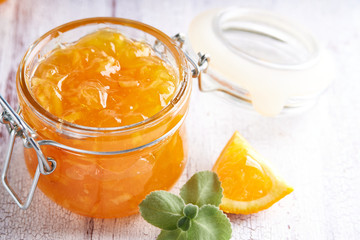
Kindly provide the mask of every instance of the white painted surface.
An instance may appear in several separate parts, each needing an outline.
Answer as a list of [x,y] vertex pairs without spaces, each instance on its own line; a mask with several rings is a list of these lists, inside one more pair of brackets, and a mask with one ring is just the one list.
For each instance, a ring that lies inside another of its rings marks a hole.
[[[213,94],[200,93],[195,85],[187,121],[189,141],[189,161],[185,172],[173,191],[177,193],[180,186],[195,172],[211,168],[224,145],[236,129],[243,134],[256,149],[266,157],[295,188],[294,192],[266,211],[251,215],[229,215],[233,228],[233,239],[360,239],[360,188],[360,103],[359,99],[360,85],[360,2],[355,0],[341,1],[269,1],[263,0],[243,1],[230,0],[222,1],[211,0],[185,1],[122,1],[68,0],[56,1],[34,0],[8,0],[0,5],[0,93],[8,99],[12,105],[16,106],[15,87],[15,74],[19,61],[30,44],[49,29],[66,22],[76,19],[97,16],[115,16],[139,20],[154,26],[171,35],[180,31],[185,33],[192,18],[202,11],[215,7],[235,6],[256,7],[275,11],[302,24],[315,34],[335,56],[340,74],[315,107],[305,114],[299,116],[275,118],[267,118],[239,109]],[[0,239],[155,239],[160,231],[148,224],[138,215],[120,219],[90,219],[73,214],[54,204],[39,191],[36,192],[32,206],[26,211],[20,211],[2,186],[0,187]],[[18,191],[25,192],[29,186],[29,176],[21,162],[19,150],[14,164],[19,168],[12,168],[10,180]],[[1,127],[1,149],[3,154],[7,139],[4,127]]]

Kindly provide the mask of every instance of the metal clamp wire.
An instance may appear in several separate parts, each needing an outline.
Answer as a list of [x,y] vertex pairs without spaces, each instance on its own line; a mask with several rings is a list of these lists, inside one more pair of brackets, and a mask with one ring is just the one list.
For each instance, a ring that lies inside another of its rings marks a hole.
[[136,151],[141,150],[145,148],[150,147],[164,140],[168,137],[175,133],[180,126],[181,126],[185,119],[187,112],[176,125],[162,136],[151,142],[138,147],[117,151],[102,152],[96,151],[85,150],[72,147],[50,140],[41,140],[37,143],[41,146],[47,145],[57,147],[73,152],[92,155],[115,155],[127,153]]
[[24,120],[22,120],[20,116],[15,112],[4,98],[0,95],[0,105],[1,105],[9,118],[8,120],[10,125],[11,123],[15,129],[12,130],[16,131],[16,134],[20,134],[26,141],[36,152],[38,157],[40,172],[45,175],[52,171],[52,168],[45,157],[40,148],[40,145],[36,142],[34,138],[35,136],[35,131],[30,128]]
[[202,72],[206,72],[206,71],[208,67],[208,63],[210,60],[210,56],[207,54],[203,54],[200,52],[197,54],[199,58],[198,61],[191,57],[190,53],[184,48],[185,38],[185,37],[182,33],[178,33],[171,38],[176,41],[181,49],[185,55],[187,59],[194,68],[192,70],[192,77],[195,78],[199,77],[200,73]]

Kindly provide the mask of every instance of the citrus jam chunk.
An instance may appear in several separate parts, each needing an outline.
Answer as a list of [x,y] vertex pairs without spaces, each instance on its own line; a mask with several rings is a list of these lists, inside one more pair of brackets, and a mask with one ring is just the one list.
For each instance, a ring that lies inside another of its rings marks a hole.
[[31,81],[31,87],[33,94],[42,107],[59,118],[80,125],[94,127],[113,127],[129,125],[142,121],[154,115],[166,106],[171,100],[178,84],[178,78],[173,68],[157,56],[148,44],[128,39],[120,33],[107,29],[103,29],[83,37],[75,43],[57,49],[41,61]]
[[223,211],[230,213],[251,214],[267,208],[294,190],[287,183],[274,173],[272,169],[266,164],[262,156],[260,156],[238,132],[236,131],[223,150],[213,168],[218,175],[224,190],[224,197],[220,206]]

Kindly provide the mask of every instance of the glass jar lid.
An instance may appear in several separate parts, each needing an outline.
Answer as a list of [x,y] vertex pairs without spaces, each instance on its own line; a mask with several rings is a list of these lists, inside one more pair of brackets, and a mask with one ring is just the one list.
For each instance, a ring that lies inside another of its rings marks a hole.
[[334,70],[332,58],[319,44],[314,37],[300,26],[271,12],[261,10],[240,8],[231,8],[227,9],[216,9],[205,12],[196,17],[192,22],[189,29],[189,40],[194,51],[207,52],[212,58],[207,72],[199,81],[200,89],[204,91],[220,91],[234,99],[243,106],[252,106],[261,114],[267,116],[274,116],[281,113],[302,111],[315,103],[318,97],[328,86],[334,75]]

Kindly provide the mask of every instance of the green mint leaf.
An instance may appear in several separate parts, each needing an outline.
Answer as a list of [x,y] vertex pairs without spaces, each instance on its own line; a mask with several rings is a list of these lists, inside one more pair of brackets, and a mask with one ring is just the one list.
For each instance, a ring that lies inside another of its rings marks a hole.
[[209,171],[203,171],[195,174],[190,178],[186,184],[182,187],[180,191],[180,195],[186,203],[191,203],[200,207],[207,204],[218,206],[220,205],[222,197],[222,189],[221,184],[218,177],[216,173]]
[[173,230],[177,229],[177,223],[182,216],[183,218],[183,210],[185,206],[184,201],[179,197],[175,195],[165,191],[153,191],[139,204],[141,216],[149,223],[155,226],[164,230]]
[[199,207],[190,203],[185,206],[183,211],[184,215],[191,219],[195,218],[196,217],[198,213]]
[[178,222],[177,223],[177,227],[184,231],[188,231],[191,226],[191,219],[185,216],[181,218],[180,218]]
[[176,230],[168,231],[164,230],[163,229],[157,238],[157,240],[188,240],[187,236],[187,232],[180,230],[182,229],[178,229]]
[[192,219],[192,223],[190,228],[187,232],[187,239],[206,240],[229,240],[231,237],[231,233],[232,233],[230,221],[224,213],[216,207],[212,205],[203,205],[199,210],[198,216],[196,218]]

